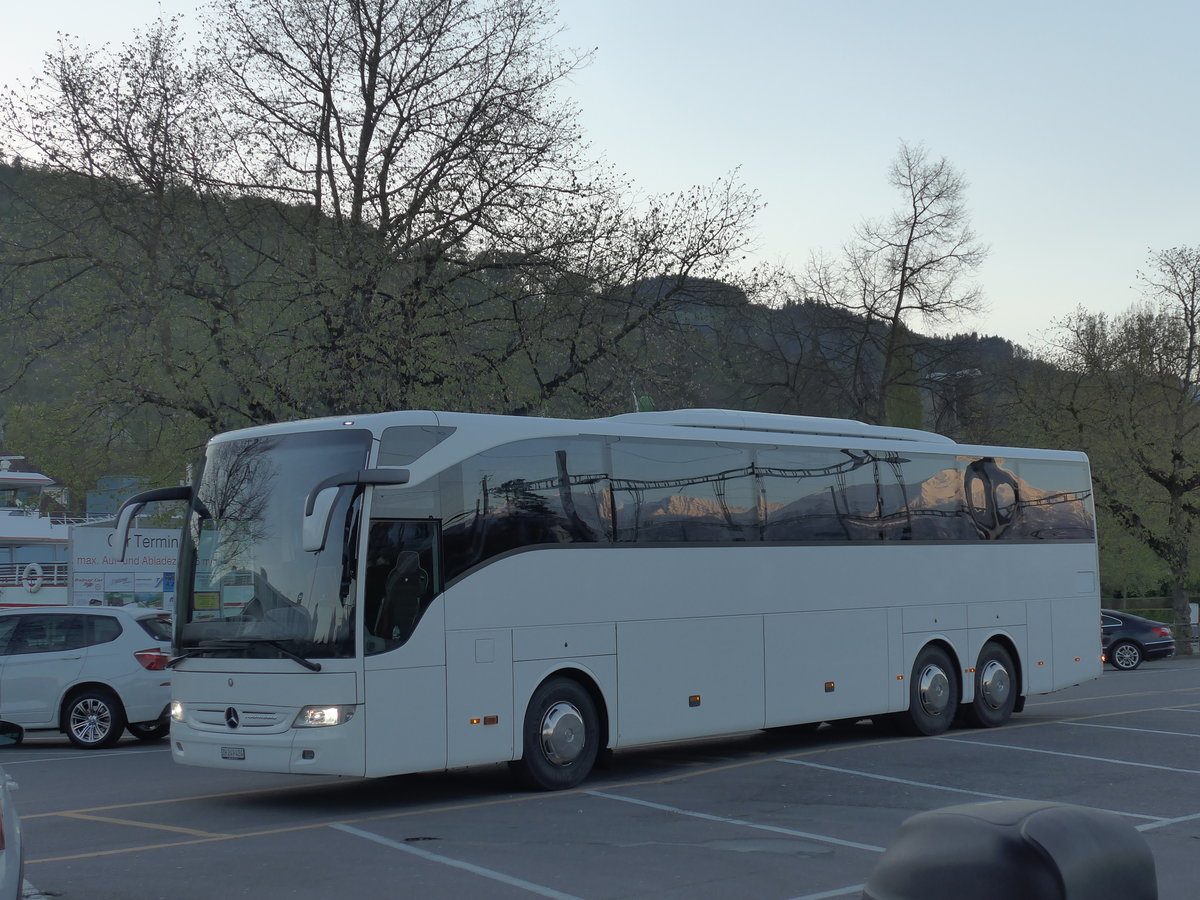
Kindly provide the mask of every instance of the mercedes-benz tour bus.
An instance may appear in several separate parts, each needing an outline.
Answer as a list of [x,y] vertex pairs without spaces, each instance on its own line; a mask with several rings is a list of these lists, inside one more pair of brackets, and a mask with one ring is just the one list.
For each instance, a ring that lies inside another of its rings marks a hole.
[[531,787],[554,790],[579,784],[601,752],[637,745],[797,724],[885,716],[914,734],[941,734],[957,716],[978,727],[1000,726],[1032,696],[1086,681],[1099,675],[1097,545],[1088,463],[1081,453],[961,445],[933,433],[840,420],[717,410],[675,410],[576,420],[412,411],[285,423],[212,437],[193,487],[144,492],[126,502],[119,529],[149,500],[187,500],[175,622],[171,749],[178,763],[256,771],[379,776],[508,761]]

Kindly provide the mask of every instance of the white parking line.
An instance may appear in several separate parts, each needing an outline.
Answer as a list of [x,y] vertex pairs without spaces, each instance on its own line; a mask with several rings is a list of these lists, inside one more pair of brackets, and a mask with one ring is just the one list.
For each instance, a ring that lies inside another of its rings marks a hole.
[[535,894],[556,900],[582,900],[580,898],[490,869],[438,854],[405,843],[392,840],[377,834],[344,824],[333,824],[331,828],[366,839],[390,848],[398,850],[432,861],[460,869],[485,878],[525,890]]
[[1079,727],[1100,728],[1106,729],[1130,731],[1147,734],[1154,734],[1172,736],[1180,736],[1196,738],[1200,738],[1200,734],[1137,728],[1126,726],[1105,725],[1092,723],[1065,721],[1057,724]]
[[799,897],[791,898],[791,900],[823,900],[850,895],[858,895],[866,887],[865,883],[817,893],[804,895]]
[[93,752],[83,751],[66,756],[31,757],[26,759],[11,760],[0,755],[0,763],[5,769],[24,764],[71,760],[90,760],[118,756],[124,756],[154,753],[170,753],[170,747],[142,750],[128,750],[109,752]]
[[932,740],[1019,751],[1093,761],[1125,766],[1144,768],[1182,774],[1200,774],[1200,770],[1189,769],[1094,756],[1010,745],[975,740],[941,737],[937,737]]
[[808,839],[818,842],[878,853],[884,852],[885,848],[846,840],[826,835],[821,835],[783,827],[763,824],[675,807],[630,797],[599,791],[585,791],[589,795],[647,807],[690,817]]
[[[780,757],[777,762],[785,763],[878,780],[922,788],[964,794],[998,800],[1027,800],[1036,798],[1019,797],[951,787],[934,783],[928,783],[868,772],[836,767],[806,761]],[[1113,810],[1101,809],[1103,811],[1126,817],[1144,819],[1157,823],[1162,821],[1162,817]]]
[[1185,822],[1195,821],[1200,819],[1200,813],[1189,814],[1189,815],[1160,820],[1152,823],[1147,823],[1135,827],[1139,831],[1147,831]]

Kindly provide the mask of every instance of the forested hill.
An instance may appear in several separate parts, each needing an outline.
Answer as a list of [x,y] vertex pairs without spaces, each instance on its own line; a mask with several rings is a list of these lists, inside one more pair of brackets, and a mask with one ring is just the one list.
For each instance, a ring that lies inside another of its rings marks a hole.
[[[643,396],[659,407],[726,406],[803,414],[865,417],[871,398],[862,392],[880,381],[882,325],[838,308],[798,299],[770,305],[753,301],[741,284],[668,272],[622,284],[562,271],[553,259],[442,252],[432,266],[421,246],[387,264],[386,275],[367,301],[355,302],[353,281],[332,285],[329,268],[316,261],[310,283],[286,259],[306,238],[306,215],[293,206],[176,191],[160,198],[123,184],[52,174],[27,166],[0,165],[5,390],[0,405],[10,416],[34,407],[51,420],[102,419],[125,427],[188,423],[192,433],[303,415],[411,406],[582,416],[625,410]],[[1006,340],[970,334],[948,339],[909,334],[909,370],[899,381],[925,393],[925,406],[949,376],[957,377],[956,394],[980,392],[985,383],[966,372],[994,375],[1009,369],[1018,351]],[[329,390],[324,354],[340,357],[342,383]]]

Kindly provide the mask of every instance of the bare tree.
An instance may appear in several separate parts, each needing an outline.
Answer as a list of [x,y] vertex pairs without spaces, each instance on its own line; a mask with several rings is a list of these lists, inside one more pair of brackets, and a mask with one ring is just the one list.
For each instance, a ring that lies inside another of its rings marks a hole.
[[909,343],[913,326],[942,326],[983,308],[980,290],[966,280],[987,255],[970,226],[965,203],[966,181],[945,158],[932,159],[925,148],[902,143],[888,174],[890,184],[904,197],[904,204],[886,219],[863,221],[837,261],[814,257],[803,279],[802,288],[805,298],[850,312],[852,325],[836,342],[845,364],[854,374],[857,404],[868,421],[887,422],[892,394],[901,387],[914,388],[922,379],[911,363],[921,348]]
[[1200,326],[1200,248],[1181,247],[1152,254],[1147,271],[1139,274],[1144,299],[1136,306],[1116,317],[1079,310],[1060,324],[1041,356],[1055,366],[1059,373],[1026,387],[1025,402],[1051,436],[1087,451],[1091,457],[1098,501],[1128,533],[1152,551],[1169,573],[1180,651],[1190,652],[1190,618],[1188,600],[1192,548],[1200,515]]
[[[13,235],[0,260],[12,314],[28,324],[58,307],[68,312],[40,348],[68,347],[86,366],[96,403],[200,420],[209,429],[324,413],[430,405],[499,411],[555,411],[610,398],[602,373],[638,345],[631,337],[688,300],[690,281],[728,275],[759,204],[735,179],[644,202],[584,151],[573,107],[559,96],[560,87],[586,57],[564,54],[553,44],[554,7],[550,0],[217,0],[193,55],[172,22],[161,22],[114,55],[63,47],[35,91],[10,94],[0,117],[0,151],[33,161],[25,170],[61,178],[13,181],[12,198],[31,224]],[[64,302],[64,284],[75,285],[95,319],[73,326],[80,304]]]

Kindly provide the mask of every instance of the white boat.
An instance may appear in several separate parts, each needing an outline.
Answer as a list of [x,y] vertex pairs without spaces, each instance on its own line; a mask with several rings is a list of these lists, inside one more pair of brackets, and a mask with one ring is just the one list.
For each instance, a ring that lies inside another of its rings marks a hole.
[[76,521],[40,514],[42,492],[56,483],[41,473],[12,470],[13,457],[0,458],[0,607],[62,605],[69,603],[68,580],[68,552],[69,526]]

